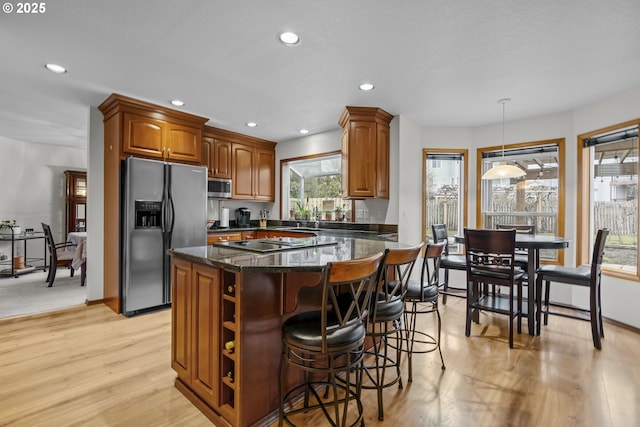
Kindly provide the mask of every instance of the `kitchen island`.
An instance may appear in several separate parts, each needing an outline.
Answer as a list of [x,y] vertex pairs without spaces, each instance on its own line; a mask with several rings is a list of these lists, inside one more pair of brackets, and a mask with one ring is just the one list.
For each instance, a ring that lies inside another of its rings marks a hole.
[[[329,262],[364,258],[391,248],[405,246],[393,241],[363,239],[319,235],[317,239],[322,245],[300,248],[295,247],[273,252],[257,252],[220,245],[170,250],[172,259],[172,368],[177,372],[176,387],[215,424],[235,426],[266,425],[275,420],[278,413],[278,369],[281,352],[281,325],[290,315],[318,307],[320,300],[320,284],[322,268]],[[286,383],[292,385],[301,381],[299,374],[291,371]]]

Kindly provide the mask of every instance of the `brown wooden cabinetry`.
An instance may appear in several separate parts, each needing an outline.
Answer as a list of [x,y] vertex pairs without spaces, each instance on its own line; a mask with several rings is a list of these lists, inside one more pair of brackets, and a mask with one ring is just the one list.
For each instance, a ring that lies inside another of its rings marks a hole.
[[271,148],[258,147],[239,143],[233,143],[232,148],[233,194],[232,198],[237,199],[275,201],[275,150]]
[[376,197],[383,198],[389,198],[389,145],[390,133],[389,126],[393,116],[380,108],[370,107],[353,107],[347,106],[339,120],[339,124],[343,127],[342,146],[342,174],[343,198],[359,199]]
[[172,329],[171,362],[172,367],[177,373],[176,386],[192,400],[197,396],[198,401],[207,404],[205,412],[211,418],[217,421],[224,421],[224,425],[238,425],[238,415],[236,409],[236,391],[238,375],[236,354],[240,352],[240,341],[237,336],[236,315],[236,298],[237,274],[219,269],[178,259],[172,259]]
[[239,232],[235,232],[231,233],[214,233],[208,234],[207,239],[207,244],[209,245],[216,242],[243,240],[243,233]]
[[162,120],[155,119],[149,115],[124,112],[123,117],[123,128],[124,126],[122,149],[123,154],[128,154],[178,162],[201,163],[201,129],[196,126],[169,122]]
[[291,232],[280,230],[260,230],[255,230],[239,232],[231,232],[209,233],[207,236],[207,244],[209,245],[216,242],[257,239],[287,237],[295,237],[299,238],[316,236],[312,233],[296,232]]
[[[231,421],[235,419],[233,393],[225,389],[226,383],[233,389],[235,354],[235,348],[225,349],[225,342],[235,342],[234,329],[235,310],[234,299],[221,285],[222,270],[174,258],[172,262],[172,337],[171,366],[177,373],[178,380],[186,386],[211,408],[227,415],[226,419]],[[229,289],[234,289],[234,284],[228,284]]]
[[208,177],[231,179],[233,173],[231,172],[232,162],[231,142],[225,138],[225,131],[210,127],[205,126],[203,131],[202,148],[202,164],[208,168]]
[[275,201],[275,147],[276,143],[213,127],[205,126],[203,131],[202,162],[208,169],[208,175],[212,177],[232,179],[232,198],[240,200],[252,200]]
[[69,232],[82,231],[86,231],[86,208],[87,186],[87,173],[83,171],[76,171],[68,170],[64,172],[65,176],[65,218],[65,237]]

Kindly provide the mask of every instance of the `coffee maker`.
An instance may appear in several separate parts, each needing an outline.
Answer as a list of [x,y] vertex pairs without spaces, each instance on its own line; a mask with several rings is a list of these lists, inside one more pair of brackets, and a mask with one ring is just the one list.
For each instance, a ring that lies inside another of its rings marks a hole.
[[250,215],[251,213],[249,209],[243,207],[241,208],[236,209],[235,213],[236,221],[236,227],[243,228],[248,228],[250,225]]

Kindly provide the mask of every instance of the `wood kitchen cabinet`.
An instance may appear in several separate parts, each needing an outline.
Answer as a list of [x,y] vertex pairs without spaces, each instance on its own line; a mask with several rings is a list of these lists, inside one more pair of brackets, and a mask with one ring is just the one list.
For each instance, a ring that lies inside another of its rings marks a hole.
[[371,107],[355,107],[347,106],[339,119],[339,124],[343,128],[342,143],[342,197],[352,199],[377,198],[389,198],[389,157],[390,123],[394,116],[379,108]]
[[[266,424],[274,419],[270,414],[277,413],[278,397],[278,381],[273,378],[279,367],[282,315],[284,309],[283,288],[287,281],[287,277],[277,273],[243,273],[226,270],[172,256],[172,288],[173,302],[171,308],[172,323],[171,366],[177,374],[174,386],[216,425],[241,427]],[[287,383],[301,381],[294,370],[287,374]],[[313,275],[309,284],[314,285],[319,281],[319,275]]]
[[232,168],[232,153],[231,149],[232,143],[226,139],[223,131],[212,127],[205,126],[203,131],[202,146],[202,164],[208,168],[208,177],[231,179],[232,175],[231,166]]
[[174,259],[172,263],[172,343],[171,366],[178,373],[178,378],[211,407],[218,409],[222,406],[221,398],[222,356],[224,345],[222,341],[224,336],[221,316],[223,300],[220,280],[222,270],[198,264],[193,264],[184,260]]
[[207,235],[207,244],[209,245],[216,242],[233,241],[243,240],[243,232],[233,232],[231,233],[211,233]]
[[123,120],[124,131],[123,135],[122,152],[133,155],[178,162],[201,163],[201,128],[155,119],[146,115],[125,112]]
[[209,126],[205,126],[203,131],[202,164],[206,166],[210,177],[225,178],[232,180],[232,199],[249,200],[275,201],[275,142],[265,140]]
[[275,149],[268,147],[250,145],[239,143],[233,143],[232,148],[232,169],[233,173],[232,194],[232,199],[275,201]]

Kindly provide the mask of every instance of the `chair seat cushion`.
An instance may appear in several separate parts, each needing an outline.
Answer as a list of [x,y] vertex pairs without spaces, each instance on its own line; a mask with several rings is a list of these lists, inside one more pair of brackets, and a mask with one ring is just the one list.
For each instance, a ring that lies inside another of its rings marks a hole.
[[408,285],[407,292],[405,296],[406,299],[417,300],[424,302],[433,302],[437,300],[439,294],[437,285],[424,286],[421,291],[421,284],[419,280],[409,280]]
[[[313,311],[299,314],[288,319],[284,324],[282,328],[283,339],[290,345],[321,349],[322,345],[322,332],[321,311]],[[347,346],[363,344],[366,333],[366,330],[362,322],[357,322],[351,325],[335,331],[327,333],[327,348],[341,348]],[[338,325],[335,316],[330,315],[326,322],[331,325]]]
[[589,282],[591,277],[591,268],[589,267],[581,266],[576,268],[566,267],[555,265],[543,265],[538,270],[539,277],[542,276],[543,280],[547,280],[554,281],[571,283],[573,284],[589,286]]
[[75,251],[57,251],[56,256],[58,261],[65,261],[69,260],[69,261],[73,260],[75,253]]
[[[495,267],[491,269],[478,269],[472,267],[470,270],[471,274],[482,276],[487,278],[489,281],[491,278],[504,280],[509,278],[510,268],[504,267]],[[514,281],[522,280],[526,273],[519,267],[514,267]]]
[[526,267],[528,264],[528,255],[524,254],[516,254],[514,258],[515,263],[518,265]]
[[450,255],[444,256],[444,254],[441,258],[440,265],[442,268],[451,269],[466,270],[466,257],[461,255]]
[[378,322],[385,322],[395,320],[402,316],[404,309],[404,301],[399,297],[394,297],[389,301],[385,301],[385,294],[380,291],[377,295],[376,309],[372,311],[372,316],[375,312],[375,318],[371,320]]

